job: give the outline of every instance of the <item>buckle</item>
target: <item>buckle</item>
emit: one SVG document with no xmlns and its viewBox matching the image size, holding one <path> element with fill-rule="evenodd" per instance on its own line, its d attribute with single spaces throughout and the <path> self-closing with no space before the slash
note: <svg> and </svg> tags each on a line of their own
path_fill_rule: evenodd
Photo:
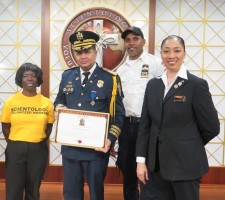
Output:
<svg viewBox="0 0 225 200">
<path fill-rule="evenodd" d="M 131 117 L 127 117 L 129 118 L 129 122 L 132 123 L 139 123 L 140 122 L 140 118 L 132 116 L 129 116 Z"/>
</svg>

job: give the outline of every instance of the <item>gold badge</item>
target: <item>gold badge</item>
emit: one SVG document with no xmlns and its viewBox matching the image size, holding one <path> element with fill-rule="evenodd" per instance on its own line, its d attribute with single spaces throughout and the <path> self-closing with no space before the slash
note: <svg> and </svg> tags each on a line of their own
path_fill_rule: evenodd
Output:
<svg viewBox="0 0 225 200">
<path fill-rule="evenodd" d="M 98 80 L 97 85 L 99 88 L 102 88 L 104 84 L 104 81 L 100 80 Z"/>
</svg>

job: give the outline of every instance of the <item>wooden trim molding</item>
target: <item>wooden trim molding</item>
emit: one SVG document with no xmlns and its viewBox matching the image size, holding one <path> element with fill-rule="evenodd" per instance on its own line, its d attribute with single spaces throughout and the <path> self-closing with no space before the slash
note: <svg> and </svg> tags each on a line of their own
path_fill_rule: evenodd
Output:
<svg viewBox="0 0 225 200">
<path fill-rule="evenodd" d="M 201 184 L 225 184 L 225 167 L 210 167 L 209 171 L 203 176 Z M 63 170 L 61 166 L 51 166 L 51 173 L 48 173 L 48 167 L 47 167 L 43 181 L 50 182 L 63 182 Z M 123 180 L 122 179 L 122 174 L 117 167 L 108 167 L 107 176 L 106 174 L 105 183 L 108 184 L 122 184 Z M 4 163 L 0 163 L 0 179 L 5 179 L 5 175 Z"/>
<path fill-rule="evenodd" d="M 52 166 L 50 167 L 51 168 L 47 167 L 43 181 L 50 182 L 62 182 L 63 180 L 63 170 L 61 166 Z M 118 168 L 114 167 L 108 167 L 107 174 L 104 182 L 107 184 L 121 184 L 123 181 L 122 177 L 122 173 L 120 172 Z M 50 169 L 50 173 L 49 171 Z"/>
<path fill-rule="evenodd" d="M 43 73 L 43 83 L 41 87 L 41 94 L 47 97 L 49 97 L 50 85 L 49 76 L 50 78 L 50 0 L 42 0 L 42 4 L 41 24 L 41 66 Z"/>
<path fill-rule="evenodd" d="M 149 3 L 149 12 L 150 10 L 149 15 L 149 35 L 148 44 L 149 44 L 148 48 L 148 52 L 152 54 L 154 54 L 155 50 L 155 20 L 156 4 L 156 0 L 150 0 Z"/>
<path fill-rule="evenodd" d="M 202 181 L 203 184 L 225 184 L 225 167 L 210 167 L 209 171 L 203 176 Z"/>
</svg>

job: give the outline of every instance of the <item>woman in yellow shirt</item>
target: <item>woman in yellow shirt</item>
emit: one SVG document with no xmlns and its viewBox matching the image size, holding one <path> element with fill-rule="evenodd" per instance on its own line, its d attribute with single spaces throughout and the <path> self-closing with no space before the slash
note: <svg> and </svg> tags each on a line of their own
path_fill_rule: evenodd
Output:
<svg viewBox="0 0 225 200">
<path fill-rule="evenodd" d="M 46 142 L 48 139 L 52 130 L 52 126 L 54 121 L 53 103 L 47 98 L 37 92 L 37 88 L 43 83 L 43 72 L 38 66 L 30 63 L 24 63 L 18 70 L 16 74 L 15 81 L 18 86 L 22 88 L 22 91 L 17 93 L 6 100 L 2 110 L 1 123 L 2 121 L 2 130 L 6 140 L 7 144 L 5 155 L 6 200 L 22 200 L 24 191 L 25 191 L 25 200 L 39 200 L 40 198 L 39 188 L 43 177 L 47 162 L 48 152 L 48 147 Z"/>
</svg>

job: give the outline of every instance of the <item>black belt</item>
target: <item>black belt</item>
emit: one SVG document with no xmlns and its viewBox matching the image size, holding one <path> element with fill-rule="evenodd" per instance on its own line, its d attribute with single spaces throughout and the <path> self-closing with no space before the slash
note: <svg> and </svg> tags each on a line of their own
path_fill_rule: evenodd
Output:
<svg viewBox="0 0 225 200">
<path fill-rule="evenodd" d="M 131 123 L 139 123 L 140 121 L 140 117 L 128 116 L 130 117 L 126 117 L 126 120 L 130 121 L 128 122 Z"/>
</svg>

